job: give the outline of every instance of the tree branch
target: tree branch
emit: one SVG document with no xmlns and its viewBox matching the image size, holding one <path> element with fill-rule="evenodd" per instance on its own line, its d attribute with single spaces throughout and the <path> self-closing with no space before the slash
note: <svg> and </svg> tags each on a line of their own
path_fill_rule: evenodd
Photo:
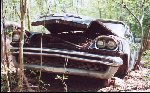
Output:
<svg viewBox="0 0 150 93">
<path fill-rule="evenodd" d="M 134 18 L 135 18 L 139 25 L 141 30 L 141 42 L 140 45 L 141 43 L 140 49 L 138 55 L 137 62 L 136 62 L 134 70 L 138 68 L 137 67 L 139 64 L 140 63 L 143 52 L 143 48 L 144 44 L 143 45 L 144 40 L 142 39 L 144 39 L 144 35 L 143 30 L 142 23 L 144 16 L 144 4 L 145 0 L 142 2 L 142 18 L 141 16 L 140 20 L 132 13 L 126 5 L 126 3 L 125 5 L 122 1 L 122 4 L 118 3 L 120 5 L 124 8 L 127 9 L 128 12 L 131 13 Z M 112 1 L 116 2 L 114 0 Z"/>
</svg>

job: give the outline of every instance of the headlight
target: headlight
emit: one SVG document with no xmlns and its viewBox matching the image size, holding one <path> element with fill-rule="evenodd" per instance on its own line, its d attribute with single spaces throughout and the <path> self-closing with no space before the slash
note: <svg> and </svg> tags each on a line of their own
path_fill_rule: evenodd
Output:
<svg viewBox="0 0 150 93">
<path fill-rule="evenodd" d="M 117 46 L 116 42 L 112 40 L 109 40 L 107 44 L 107 47 L 112 50 L 113 48 L 114 50 Z"/>
<path fill-rule="evenodd" d="M 13 34 L 12 41 L 17 42 L 21 41 L 20 40 L 20 35 L 18 34 Z"/>
<path fill-rule="evenodd" d="M 98 40 L 97 43 L 97 47 L 100 48 L 104 48 L 106 45 L 105 40 Z"/>
</svg>

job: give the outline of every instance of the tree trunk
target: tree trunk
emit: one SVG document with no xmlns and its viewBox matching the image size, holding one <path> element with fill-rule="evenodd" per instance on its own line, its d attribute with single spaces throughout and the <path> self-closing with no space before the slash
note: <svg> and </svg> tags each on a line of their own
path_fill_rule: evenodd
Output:
<svg viewBox="0 0 150 93">
<path fill-rule="evenodd" d="M 20 5 L 21 19 L 20 18 L 21 22 L 21 34 L 20 38 L 19 51 L 19 61 L 20 63 L 19 68 L 20 66 L 19 75 L 18 89 L 19 92 L 22 92 L 23 84 L 24 69 L 23 62 L 23 52 L 24 38 L 24 21 L 26 10 L 26 0 L 20 0 Z"/>
<path fill-rule="evenodd" d="M 4 49 L 4 35 L 3 30 L 4 26 L 3 13 L 3 0 L 1 2 L 1 62 L 3 62 Z"/>
<path fill-rule="evenodd" d="M 150 25 L 149 23 L 149 27 L 146 34 L 145 38 L 143 40 L 143 44 L 141 45 L 142 47 L 140 49 L 138 57 L 136 64 L 134 68 L 134 70 L 138 69 L 138 65 L 139 65 L 144 52 L 149 48 L 150 48 Z"/>
<path fill-rule="evenodd" d="M 8 53 L 7 45 L 5 44 L 7 44 L 6 37 L 6 33 L 4 32 L 5 26 L 4 20 L 4 16 L 3 11 L 4 13 L 3 6 L 4 8 L 3 3 L 4 3 L 3 0 L 1 2 L 1 21 L 2 19 L 1 26 L 1 66 L 3 63 L 4 67 L 4 68 L 7 74 L 6 75 L 7 88 L 7 92 L 10 92 L 9 76 L 9 72 L 8 68 L 9 68 L 8 56 L 7 52 Z"/>
<path fill-rule="evenodd" d="M 144 40 L 144 44 L 143 47 L 144 45 L 143 51 L 147 51 L 145 50 L 150 49 L 150 25 L 149 23 L 149 27 L 146 34 L 146 38 Z"/>
</svg>

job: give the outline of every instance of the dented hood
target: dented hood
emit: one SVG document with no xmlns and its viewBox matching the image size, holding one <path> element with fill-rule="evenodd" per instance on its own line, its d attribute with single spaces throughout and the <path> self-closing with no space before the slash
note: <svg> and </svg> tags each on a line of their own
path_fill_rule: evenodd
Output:
<svg viewBox="0 0 150 93">
<path fill-rule="evenodd" d="M 118 37 L 118 32 L 116 33 L 115 34 L 114 28 L 116 28 L 116 26 L 111 24 L 117 24 L 115 23 L 119 24 L 116 22 L 103 20 L 97 19 L 93 19 L 89 17 L 85 16 L 81 16 L 72 14 L 50 14 L 52 15 L 43 16 L 39 17 L 36 21 L 32 22 L 32 24 L 30 25 L 35 26 L 42 25 L 48 29 L 52 34 L 55 34 L 63 32 L 76 31 L 84 31 L 88 30 L 91 26 L 95 25 L 98 26 L 93 28 L 97 28 L 101 31 L 105 31 L 109 33 L 110 34 L 117 35 Z"/>
</svg>

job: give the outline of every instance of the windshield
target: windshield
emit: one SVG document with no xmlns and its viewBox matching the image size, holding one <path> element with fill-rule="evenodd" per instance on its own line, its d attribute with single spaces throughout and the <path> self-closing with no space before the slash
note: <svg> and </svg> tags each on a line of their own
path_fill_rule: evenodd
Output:
<svg viewBox="0 0 150 93">
<path fill-rule="evenodd" d="M 124 37 L 125 31 L 125 26 L 123 24 L 111 23 L 104 23 L 104 24 L 108 29 L 112 30 L 112 32 L 121 37 Z"/>
</svg>

